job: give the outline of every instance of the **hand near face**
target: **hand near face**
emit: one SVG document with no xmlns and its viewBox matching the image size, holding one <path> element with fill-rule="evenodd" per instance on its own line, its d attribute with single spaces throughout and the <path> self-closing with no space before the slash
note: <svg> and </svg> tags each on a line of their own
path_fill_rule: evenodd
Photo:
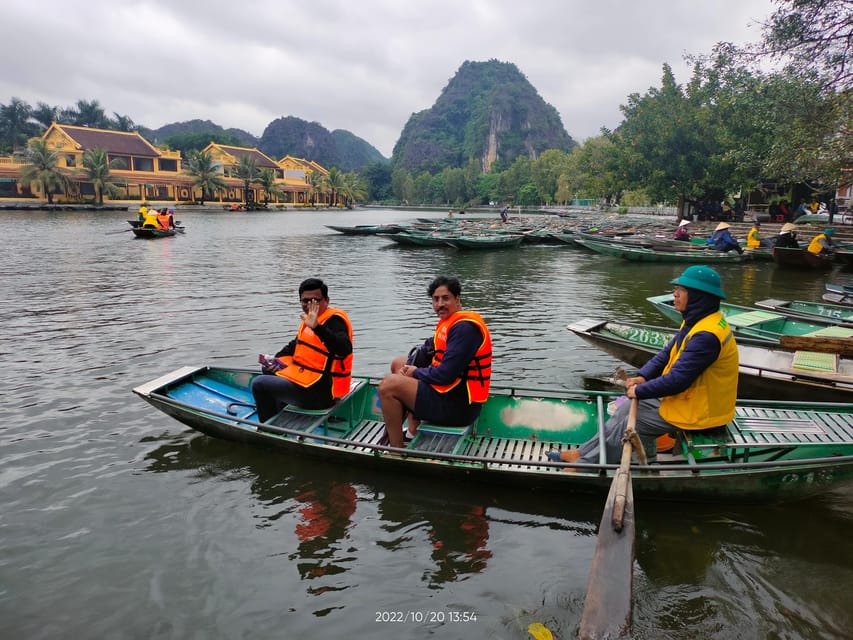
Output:
<svg viewBox="0 0 853 640">
<path fill-rule="evenodd" d="M 318 321 L 317 321 L 319 313 L 320 302 L 316 300 L 311 300 L 305 307 L 306 311 L 301 314 L 301 318 L 305 325 L 312 329 L 316 328 Z"/>
</svg>

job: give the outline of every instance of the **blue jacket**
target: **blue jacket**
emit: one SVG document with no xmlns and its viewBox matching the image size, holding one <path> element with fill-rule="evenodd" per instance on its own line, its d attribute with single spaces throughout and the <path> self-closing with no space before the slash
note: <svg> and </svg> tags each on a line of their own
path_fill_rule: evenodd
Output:
<svg viewBox="0 0 853 640">
<path fill-rule="evenodd" d="M 700 319 L 719 310 L 720 298 L 694 289 L 688 289 L 688 305 L 683 314 L 684 324 L 670 343 L 650 360 L 637 373 L 648 381 L 635 387 L 637 398 L 658 398 L 679 393 L 687 389 L 709 365 L 717 359 L 720 353 L 720 342 L 713 334 L 706 332 L 698 332 L 687 344 L 682 354 L 666 376 L 661 375 L 669 360 L 669 354 L 674 344 L 681 344 L 689 331 Z"/>
<path fill-rule="evenodd" d="M 728 251 L 733 249 L 738 251 L 742 250 L 737 240 L 733 238 L 728 228 L 715 231 L 708 242 L 709 245 L 712 245 L 715 250 L 720 251 Z"/>
</svg>

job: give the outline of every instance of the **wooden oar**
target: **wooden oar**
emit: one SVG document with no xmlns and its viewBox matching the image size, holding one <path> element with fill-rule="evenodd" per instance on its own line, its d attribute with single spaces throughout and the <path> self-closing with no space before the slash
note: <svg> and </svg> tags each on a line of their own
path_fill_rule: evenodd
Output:
<svg viewBox="0 0 853 640">
<path fill-rule="evenodd" d="M 630 633 L 635 531 L 633 494 L 630 473 L 631 451 L 639 441 L 636 432 L 636 423 L 638 402 L 635 397 L 631 401 L 620 466 L 611 484 L 601 521 L 590 573 L 579 633 L 580 640 L 592 640 L 628 637 Z M 644 462 L 644 453 L 641 445 L 638 450 L 639 461 Z"/>
<path fill-rule="evenodd" d="M 129 229 L 124 229 L 120 231 L 106 232 L 105 235 L 110 235 L 128 232 L 133 230 L 133 228 L 127 228 Z"/>
</svg>

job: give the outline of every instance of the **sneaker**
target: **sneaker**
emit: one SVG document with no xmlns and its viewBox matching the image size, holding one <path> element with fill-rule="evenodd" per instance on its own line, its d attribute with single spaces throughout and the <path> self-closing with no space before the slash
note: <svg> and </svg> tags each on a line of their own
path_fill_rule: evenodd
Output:
<svg viewBox="0 0 853 640">
<path fill-rule="evenodd" d="M 407 428 L 403 433 L 404 439 L 404 443 L 409 443 L 413 441 L 417 434 L 413 435 L 409 432 Z"/>
<path fill-rule="evenodd" d="M 546 454 L 547 460 L 554 462 L 561 462 L 560 451 L 550 450 Z"/>
</svg>

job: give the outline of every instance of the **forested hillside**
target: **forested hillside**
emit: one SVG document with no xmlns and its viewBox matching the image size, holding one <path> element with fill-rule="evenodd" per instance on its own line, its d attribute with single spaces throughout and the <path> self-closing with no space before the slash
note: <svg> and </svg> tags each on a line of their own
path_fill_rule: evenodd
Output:
<svg viewBox="0 0 853 640">
<path fill-rule="evenodd" d="M 508 167 L 518 156 L 534 159 L 545 150 L 554 149 L 569 152 L 577 145 L 566 131 L 556 109 L 544 101 L 536 90 L 514 64 L 491 60 L 487 62 L 464 62 L 430 109 L 413 114 L 405 126 L 393 152 L 393 165 L 414 173 L 424 171 L 435 173 L 446 167 L 463 167 L 472 159 L 479 160 L 483 172 L 489 172 L 496 160 Z"/>
</svg>

